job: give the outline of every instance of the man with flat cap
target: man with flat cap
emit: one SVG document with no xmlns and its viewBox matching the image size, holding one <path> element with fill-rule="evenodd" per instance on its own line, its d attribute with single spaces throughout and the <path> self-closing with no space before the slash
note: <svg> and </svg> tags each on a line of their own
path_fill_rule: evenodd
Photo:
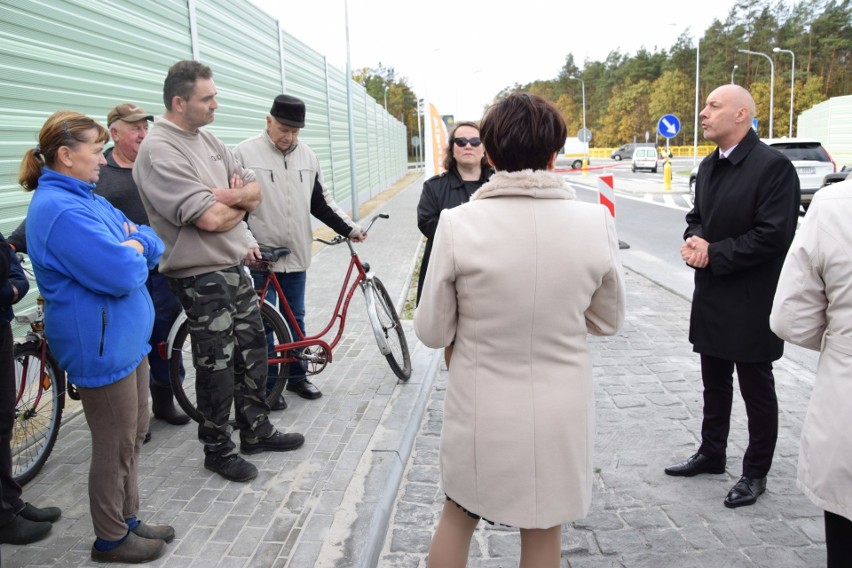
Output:
<svg viewBox="0 0 852 568">
<path fill-rule="evenodd" d="M 151 225 L 132 174 L 132 169 L 142 143 L 148 133 L 149 121 L 153 121 L 153 117 L 138 106 L 130 103 L 122 103 L 110 110 L 107 116 L 107 125 L 115 146 L 103 152 L 107 165 L 101 168 L 99 180 L 94 191 L 105 198 L 137 225 Z M 155 417 L 174 425 L 188 424 L 190 418 L 175 407 L 172 389 L 169 379 L 169 362 L 161 356 L 158 344 L 167 339 L 171 327 L 182 309 L 179 300 L 169 288 L 167 280 L 155 267 L 149 274 L 146 285 L 154 305 L 155 315 L 154 326 L 150 340 L 151 350 L 148 356 L 150 371 L 150 389 L 152 401 L 152 412 Z M 181 377 L 185 373 L 181 361 Z M 151 438 L 149 432 L 146 441 Z"/>
<path fill-rule="evenodd" d="M 276 261 L 274 268 L 275 274 L 300 328 L 304 334 L 306 272 L 311 262 L 311 246 L 313 238 L 311 216 L 315 217 L 341 235 L 349 237 L 358 242 L 366 239 L 366 235 L 337 204 L 324 182 L 318 158 L 308 145 L 298 139 L 300 130 L 305 124 L 306 107 L 303 101 L 291 95 L 281 94 L 274 99 L 263 133 L 241 142 L 233 152 L 243 165 L 254 172 L 261 187 L 263 202 L 249 214 L 248 225 L 258 243 L 274 247 L 288 247 L 292 253 Z M 322 396 L 320 390 L 307 379 L 304 367 L 299 363 L 291 363 L 287 389 L 306 399 L 315 399 Z M 282 398 L 276 407 L 286 406 Z M 291 324 L 294 339 L 297 335 Z"/>
</svg>

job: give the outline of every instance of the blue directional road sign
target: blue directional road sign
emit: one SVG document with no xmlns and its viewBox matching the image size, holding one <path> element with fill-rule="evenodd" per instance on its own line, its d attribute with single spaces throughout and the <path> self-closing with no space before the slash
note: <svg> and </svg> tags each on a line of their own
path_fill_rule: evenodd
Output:
<svg viewBox="0 0 852 568">
<path fill-rule="evenodd" d="M 679 119 L 674 115 L 668 114 L 661 117 L 658 123 L 658 132 L 664 137 L 668 139 L 672 138 L 677 135 L 681 127 Z"/>
</svg>

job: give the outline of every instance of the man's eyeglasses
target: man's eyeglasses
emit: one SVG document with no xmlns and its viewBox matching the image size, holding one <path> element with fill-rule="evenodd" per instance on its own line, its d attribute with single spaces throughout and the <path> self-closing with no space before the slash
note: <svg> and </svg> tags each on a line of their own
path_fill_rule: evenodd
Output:
<svg viewBox="0 0 852 568">
<path fill-rule="evenodd" d="M 465 147 L 469 143 L 472 147 L 476 147 L 480 146 L 481 142 L 480 137 L 465 138 L 467 137 L 457 137 L 453 139 L 453 141 L 457 147 L 461 148 Z"/>
</svg>

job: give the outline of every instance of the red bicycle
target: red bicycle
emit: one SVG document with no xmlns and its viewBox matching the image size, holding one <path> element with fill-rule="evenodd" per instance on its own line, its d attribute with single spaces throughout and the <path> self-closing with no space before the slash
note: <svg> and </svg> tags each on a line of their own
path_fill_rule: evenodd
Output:
<svg viewBox="0 0 852 568">
<path fill-rule="evenodd" d="M 404 381 L 411 377 L 411 360 L 406 338 L 393 301 L 380 279 L 371 272 L 369 264 L 362 262 L 349 238 L 338 236 L 330 240 L 314 239 L 329 246 L 345 243 L 350 251 L 349 267 L 343 281 L 334 311 L 327 325 L 315 335 L 304 335 L 296 323 L 296 319 L 273 272 L 274 262 L 291 251 L 284 247 L 273 249 L 262 247 L 262 260 L 252 263 L 251 269 L 265 276 L 263 285 L 257 289 L 264 328 L 270 347 L 268 363 L 270 375 L 274 375 L 274 386 L 268 390 L 266 399 L 269 404 L 277 401 L 285 386 L 289 375 L 288 362 L 302 362 L 308 375 L 314 375 L 322 371 L 333 359 L 333 351 L 342 337 L 349 306 L 356 289 L 360 288 L 365 298 L 368 317 L 378 346 L 396 376 Z M 188 388 L 180 378 L 180 363 L 190 345 L 185 313 L 181 314 L 172 328 L 169 340 L 170 378 L 176 400 L 187 415 L 200 423 L 203 418 L 196 405 L 194 388 Z M 270 289 L 274 289 L 279 300 L 280 310 L 266 298 Z M 388 214 L 379 214 L 371 220 L 364 232 L 368 232 L 376 220 L 389 218 Z M 290 322 L 297 335 L 295 341 L 286 322 Z M 336 326 L 336 332 L 330 342 L 325 339 Z"/>
</svg>

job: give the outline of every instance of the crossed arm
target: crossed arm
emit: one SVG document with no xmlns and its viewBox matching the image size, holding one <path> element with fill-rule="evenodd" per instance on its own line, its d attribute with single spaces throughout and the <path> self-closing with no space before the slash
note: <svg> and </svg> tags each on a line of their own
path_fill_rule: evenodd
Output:
<svg viewBox="0 0 852 568">
<path fill-rule="evenodd" d="M 256 181 L 246 183 L 236 174 L 232 174 L 228 188 L 211 188 L 217 202 L 201 214 L 194 224 L 200 229 L 211 232 L 225 232 L 236 226 L 245 216 L 247 212 L 251 212 L 258 206 L 262 199 L 260 187 Z"/>
</svg>

